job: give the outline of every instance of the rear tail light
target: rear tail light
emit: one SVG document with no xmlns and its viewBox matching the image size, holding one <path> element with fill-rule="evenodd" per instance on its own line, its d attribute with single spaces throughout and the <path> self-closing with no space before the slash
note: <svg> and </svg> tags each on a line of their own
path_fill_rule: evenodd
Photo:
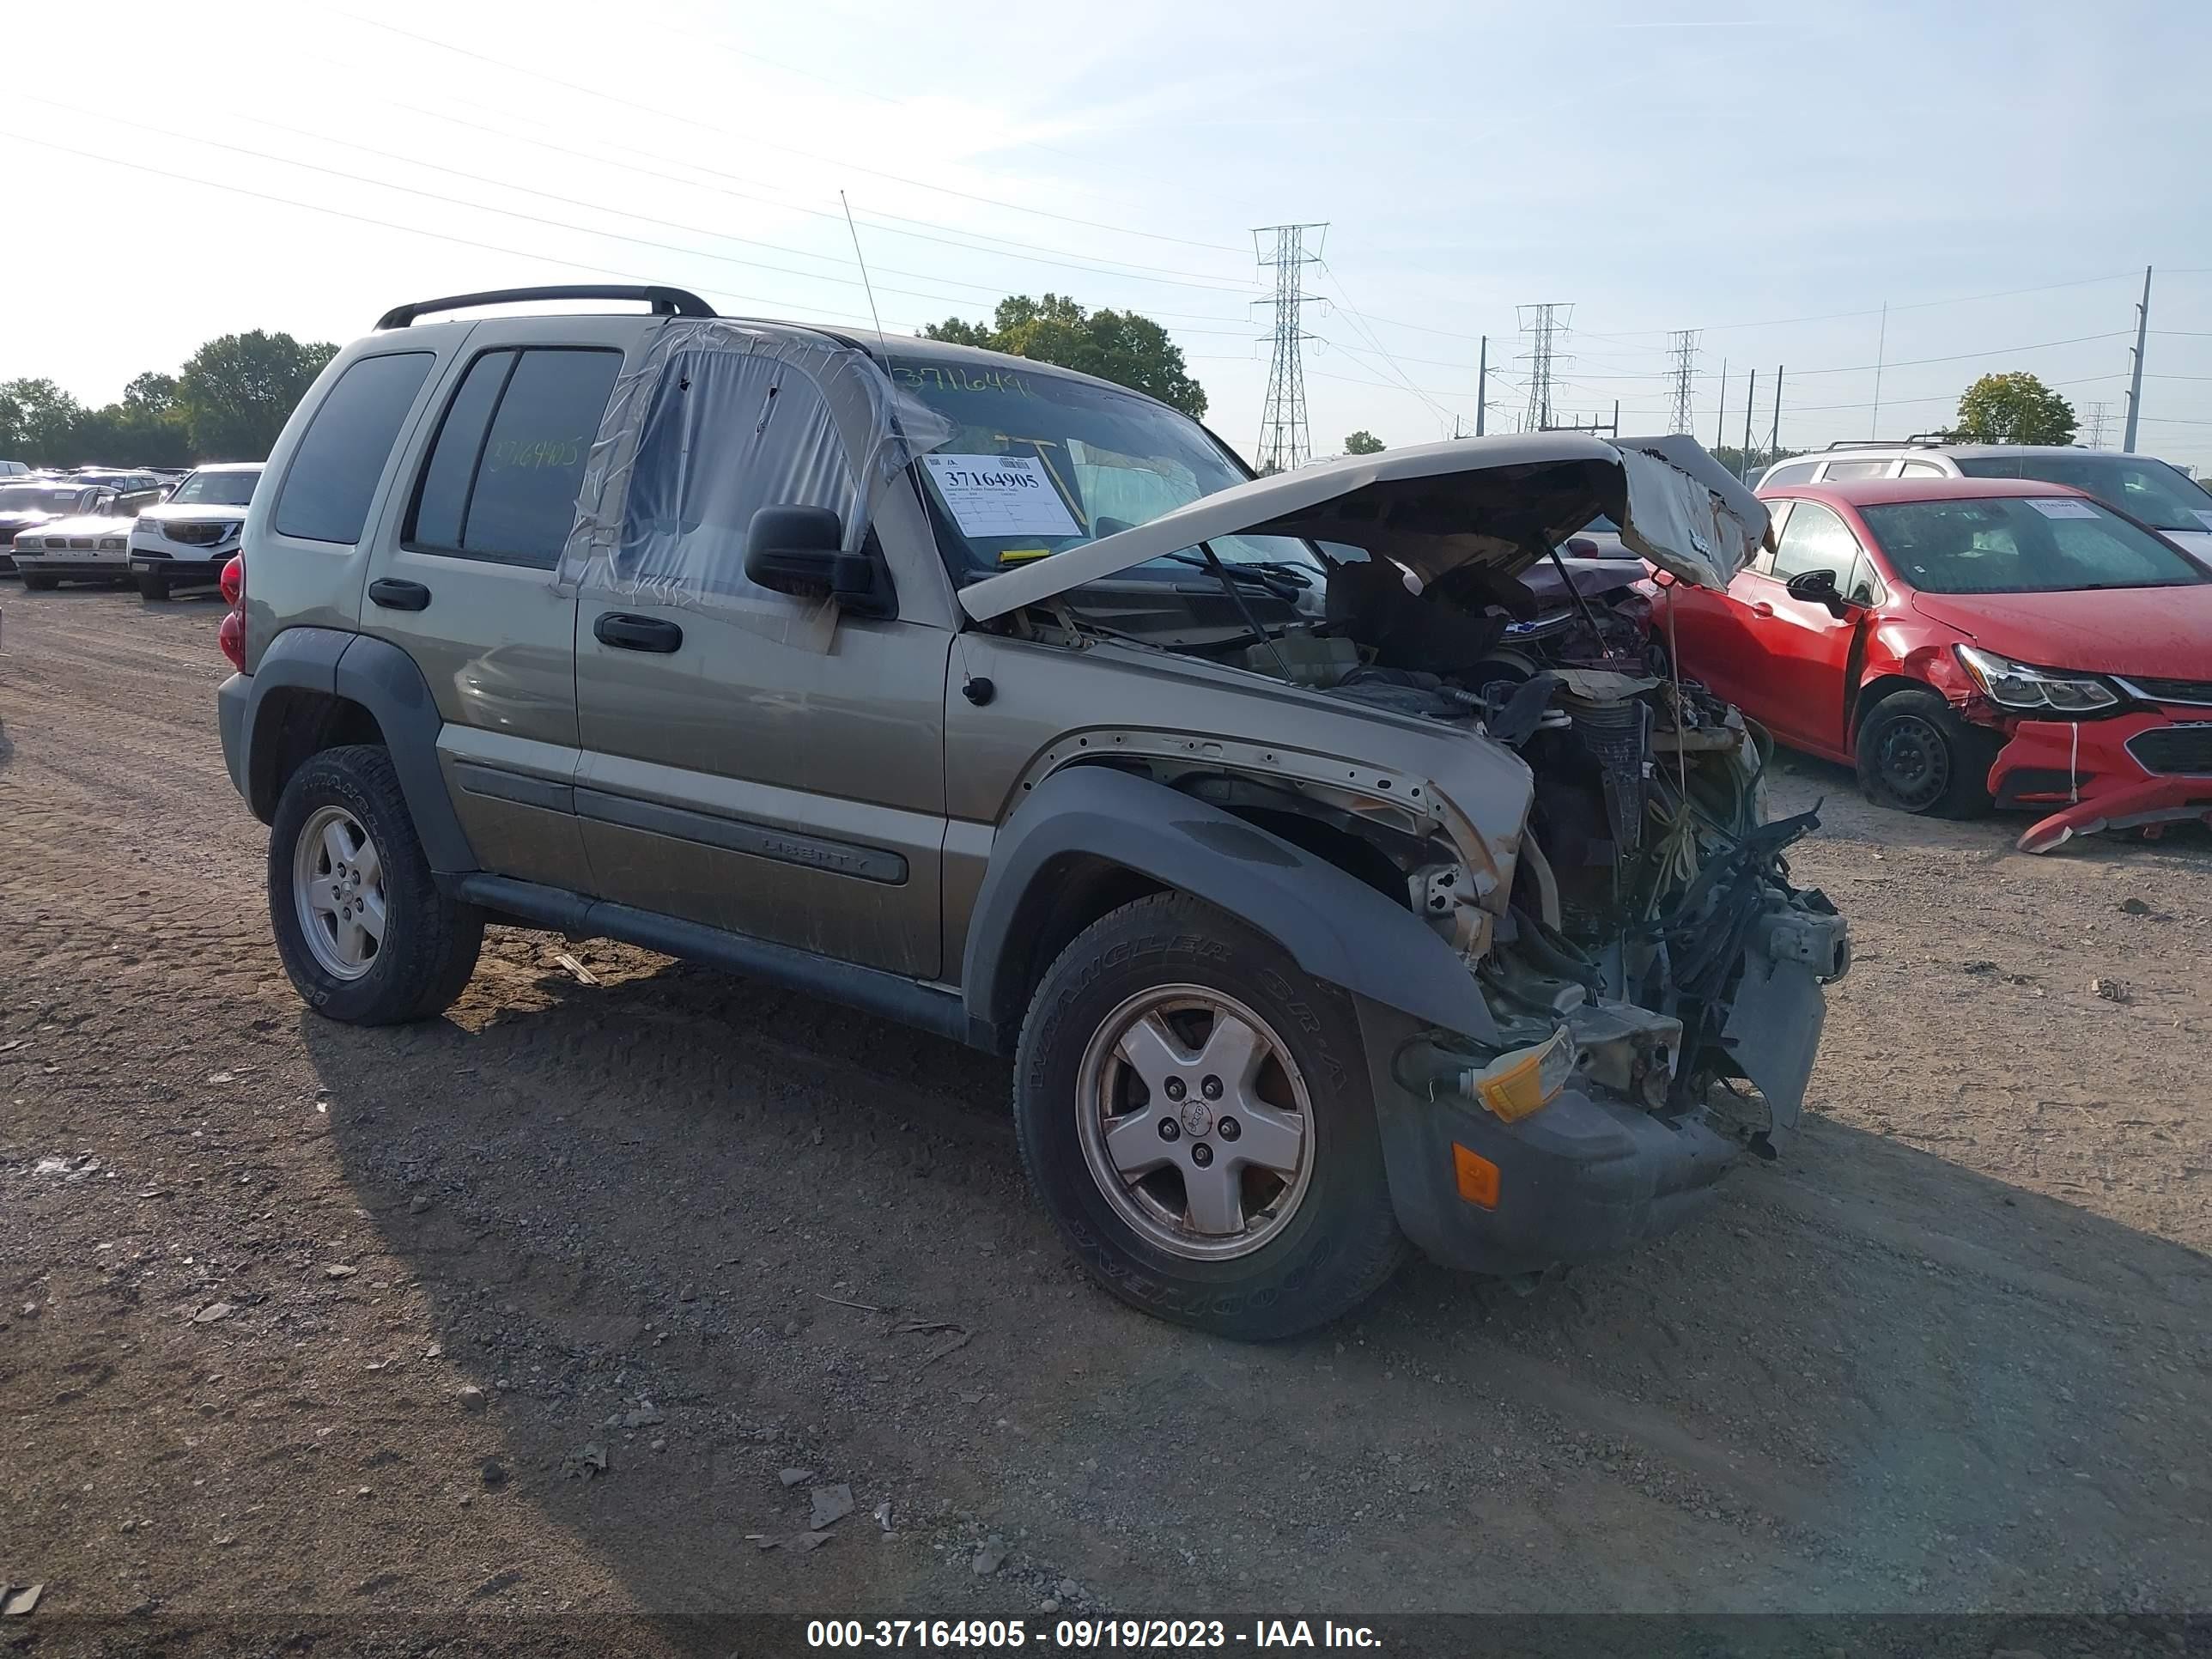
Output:
<svg viewBox="0 0 2212 1659">
<path fill-rule="evenodd" d="M 224 566 L 219 579 L 219 590 L 231 608 L 219 627 L 218 644 L 227 659 L 242 673 L 246 669 L 244 598 L 245 594 L 245 568 L 242 554 L 233 556 Z"/>
</svg>

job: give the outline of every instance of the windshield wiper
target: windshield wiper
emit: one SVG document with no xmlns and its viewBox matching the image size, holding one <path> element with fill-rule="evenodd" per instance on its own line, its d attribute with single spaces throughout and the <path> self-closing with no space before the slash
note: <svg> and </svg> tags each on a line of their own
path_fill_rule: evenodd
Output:
<svg viewBox="0 0 2212 1659">
<path fill-rule="evenodd" d="M 1299 593 L 1312 587 L 1311 577 L 1300 567 L 1281 561 L 1243 562 L 1232 565 L 1183 552 L 1176 552 L 1163 556 L 1168 561 L 1202 569 L 1224 571 L 1229 580 L 1259 586 L 1286 602 L 1295 603 Z"/>
</svg>

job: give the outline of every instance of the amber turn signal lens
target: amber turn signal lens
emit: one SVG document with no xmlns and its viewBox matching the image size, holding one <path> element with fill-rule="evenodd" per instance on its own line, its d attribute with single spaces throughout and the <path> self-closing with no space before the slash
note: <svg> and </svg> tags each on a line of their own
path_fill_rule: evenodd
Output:
<svg viewBox="0 0 2212 1659">
<path fill-rule="evenodd" d="M 1540 1109 L 1558 1096 L 1571 1075 L 1577 1061 L 1577 1049 L 1571 1028 L 1561 1026 L 1547 1042 L 1502 1054 L 1481 1071 L 1466 1073 L 1462 1087 L 1504 1122 L 1516 1122 Z"/>
<path fill-rule="evenodd" d="M 1488 1210 L 1497 1207 L 1500 1189 L 1500 1170 L 1495 1164 L 1455 1142 L 1452 1146 L 1457 1190 L 1463 1200 Z"/>
</svg>

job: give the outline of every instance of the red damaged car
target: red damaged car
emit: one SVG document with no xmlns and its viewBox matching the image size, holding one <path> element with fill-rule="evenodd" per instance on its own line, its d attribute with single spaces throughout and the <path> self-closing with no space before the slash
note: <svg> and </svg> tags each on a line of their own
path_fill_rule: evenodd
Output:
<svg viewBox="0 0 2212 1659">
<path fill-rule="evenodd" d="M 1874 801 L 1915 813 L 1964 817 L 1997 805 L 2039 811 L 2021 848 L 2044 852 L 2078 833 L 2212 816 L 2212 570 L 2136 521 L 2066 487 L 2017 479 L 1917 477 L 1780 486 L 1759 493 L 1775 518 L 1771 547 L 1720 592 L 1673 583 L 1657 595 L 1656 636 L 1673 640 L 1681 671 L 1768 726 L 1779 742 L 1854 766 Z"/>
</svg>

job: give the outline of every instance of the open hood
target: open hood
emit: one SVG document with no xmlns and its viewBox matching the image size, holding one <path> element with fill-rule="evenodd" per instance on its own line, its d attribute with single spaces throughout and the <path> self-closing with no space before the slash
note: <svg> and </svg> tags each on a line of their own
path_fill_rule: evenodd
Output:
<svg viewBox="0 0 2212 1659">
<path fill-rule="evenodd" d="M 1447 441 L 1340 459 L 1245 483 L 1195 501 L 1152 520 L 967 586 L 958 597 L 968 616 L 982 622 L 1217 537 L 1242 533 L 1289 535 L 1353 545 L 1409 568 L 1425 584 L 1475 560 L 1513 576 L 1600 514 L 1613 518 L 1628 549 L 1687 582 L 1720 588 L 1753 556 L 1769 532 L 1766 508 L 1688 436 L 1605 440 L 1582 434 L 1549 432 Z"/>
</svg>

